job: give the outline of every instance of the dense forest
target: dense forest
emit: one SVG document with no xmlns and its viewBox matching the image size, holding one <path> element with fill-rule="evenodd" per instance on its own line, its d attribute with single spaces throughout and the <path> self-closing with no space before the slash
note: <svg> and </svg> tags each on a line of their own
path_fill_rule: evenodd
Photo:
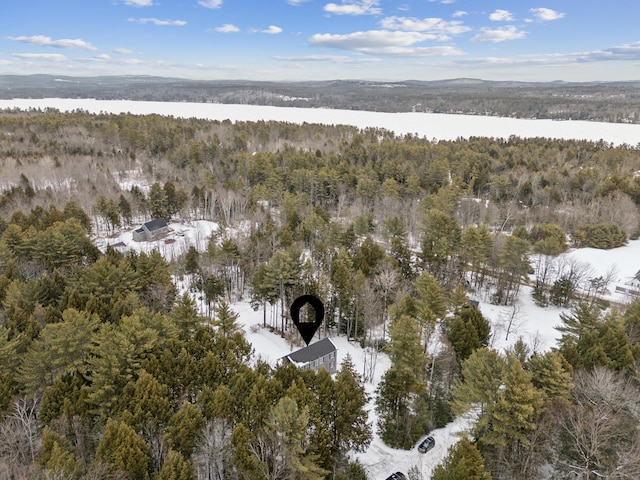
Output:
<svg viewBox="0 0 640 480">
<path fill-rule="evenodd" d="M 129 100 L 264 105 L 286 107 L 342 109 L 384 112 L 423 112 L 489 115 L 505 117 L 585 120 L 622 123 L 639 123 L 640 99 L 637 82 L 537 82 L 491 81 L 466 78 L 432 81 L 381 82 L 346 80 L 293 82 L 251 81 L 204 81 L 146 76 L 118 76 L 82 77 L 39 75 L 0 75 L 0 99 L 25 98 L 92 98 L 106 100 Z"/>
<path fill-rule="evenodd" d="M 0 476 L 12 479 L 365 479 L 367 473 L 352 455 L 369 447 L 374 429 L 389 446 L 410 449 L 423 434 L 464 415 L 473 418 L 470 429 L 434 473 L 433 479 L 640 478 L 640 301 L 614 306 L 600 298 L 608 279 L 589 279 L 580 265 L 568 263 L 551 269 L 552 260 L 571 247 L 614 248 L 640 235 L 640 151 L 635 147 L 567 140 L 478 138 L 437 142 L 377 129 L 269 122 L 237 123 L 163 117 L 48 111 L 1 111 L 0 121 Z M 285 365 L 270 366 L 259 358 L 243 335 L 232 303 L 243 300 L 264 311 L 264 327 L 290 338 L 296 337 L 286 307 L 300 294 L 316 294 L 325 303 L 325 335 L 344 336 L 361 345 L 374 363 L 376 355 L 387 354 L 391 362 L 372 400 L 364 392 L 368 377 L 347 358 L 335 376 Z M 571 308 L 559 320 L 557 348 L 542 353 L 520 339 L 508 352 L 490 349 L 491 325 L 468 298 L 480 298 L 498 305 L 515 305 L 525 284 L 532 286 L 536 303 Z M 222 227 L 202 245 L 169 262 L 163 255 L 98 249 L 96 239 L 154 218 L 216 221 Z M 367 424 L 367 406 L 376 409 L 378 424 Z M 206 311 L 198 310 L 196 299 L 204 299 Z"/>
</svg>

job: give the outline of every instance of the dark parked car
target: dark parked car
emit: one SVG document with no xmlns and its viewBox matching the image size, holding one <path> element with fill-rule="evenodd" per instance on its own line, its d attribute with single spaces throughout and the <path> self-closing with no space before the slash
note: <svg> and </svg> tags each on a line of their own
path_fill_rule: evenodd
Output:
<svg viewBox="0 0 640 480">
<path fill-rule="evenodd" d="M 386 480 L 397 480 L 404 479 L 407 477 L 401 472 L 396 472 L 389 476 Z"/>
<path fill-rule="evenodd" d="M 435 439 L 431 436 L 427 436 L 418 446 L 418 451 L 422 453 L 425 453 L 432 449 L 435 445 Z"/>
</svg>

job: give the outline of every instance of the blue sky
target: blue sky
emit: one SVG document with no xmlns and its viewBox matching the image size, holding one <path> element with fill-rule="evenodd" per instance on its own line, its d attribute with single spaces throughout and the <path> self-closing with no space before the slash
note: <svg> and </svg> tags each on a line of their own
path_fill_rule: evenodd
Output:
<svg viewBox="0 0 640 480">
<path fill-rule="evenodd" d="M 466 77 L 494 80 L 548 81 L 589 81 L 640 80 L 640 2 L 633 0 L 275 0 L 4 0 L 0 16 L 0 73 L 13 74 L 46 73 L 60 75 L 156 75 L 197 79 L 302 80 L 353 79 L 375 80 L 431 80 Z"/>
</svg>

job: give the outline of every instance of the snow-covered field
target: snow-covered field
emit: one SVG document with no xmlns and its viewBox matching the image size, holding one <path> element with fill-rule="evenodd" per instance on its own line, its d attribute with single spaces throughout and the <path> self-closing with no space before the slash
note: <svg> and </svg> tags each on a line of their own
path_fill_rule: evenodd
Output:
<svg viewBox="0 0 640 480">
<path fill-rule="evenodd" d="M 355 126 L 361 129 L 370 128 L 383 128 L 393 132 L 397 135 L 414 134 L 421 138 L 441 140 L 452 140 L 474 136 L 505 138 L 514 135 L 524 138 L 539 137 L 571 139 L 602 140 L 616 145 L 625 144 L 636 146 L 640 141 L 640 125 L 574 121 L 535 120 L 468 115 L 437 114 L 410 112 L 402 113 L 388 113 L 346 110 L 198 103 L 152 102 L 120 100 L 70 99 L 22 99 L 0 100 L 0 109 L 37 109 L 54 108 L 62 111 L 83 110 L 93 113 L 113 113 L 156 114 L 186 118 L 199 118 L 215 120 L 248 121 L 280 121 L 300 124 L 304 122 L 331 125 L 339 124 Z"/>
<path fill-rule="evenodd" d="M 89 100 L 83 99 L 17 99 L 0 101 L 0 109 L 54 108 L 64 111 L 80 109 L 92 112 L 172 115 L 178 117 L 194 117 L 219 120 L 243 121 L 270 120 L 297 123 L 346 124 L 361 128 L 376 127 L 394 131 L 397 135 L 414 134 L 429 139 L 446 140 L 476 136 L 506 138 L 510 136 L 600 140 L 614 144 L 637 145 L 640 140 L 640 125 L 613 124 L 572 121 L 526 120 L 492 117 L 414 113 L 384 113 L 233 105 Z M 559 322 L 560 308 L 538 308 L 532 301 L 530 288 L 523 286 L 517 308 L 493 306 L 481 300 L 480 309 L 493 325 L 494 336 L 492 347 L 505 349 L 521 337 L 539 351 L 552 348 L 558 335 L 554 328 Z M 436 441 L 436 447 L 425 455 L 414 449 L 406 451 L 388 448 L 376 434 L 367 452 L 357 455 L 372 480 L 382 480 L 395 471 L 406 472 L 415 465 L 426 480 L 434 467 L 443 459 L 449 447 L 457 441 L 456 433 L 464 429 L 465 421 L 458 419 L 445 428 L 431 432 Z M 202 251 L 212 232 L 218 228 L 215 223 L 201 221 L 185 224 L 171 224 L 170 242 L 132 242 L 132 230 L 96 241 L 103 250 L 108 244 L 148 252 L 155 248 L 168 258 L 174 258 L 187 251 L 191 244 Z M 569 258 L 588 263 L 594 272 L 592 276 L 605 275 L 616 265 L 614 280 L 610 289 L 612 299 L 622 302 L 624 298 L 615 293 L 615 284 L 622 285 L 640 269 L 640 241 L 631 241 L 627 246 L 607 251 L 591 249 L 574 250 L 566 254 Z M 262 328 L 262 311 L 254 312 L 246 302 L 233 304 L 233 309 L 240 314 L 239 320 L 257 354 L 272 364 L 292 350 L 284 339 Z M 339 361 L 349 354 L 360 370 L 364 362 L 364 351 L 358 346 L 338 337 L 332 339 L 338 348 Z M 365 385 L 371 398 L 380 379 L 389 366 L 389 358 L 379 354 L 373 381 Z M 511 315 L 516 320 L 507 340 L 504 324 Z M 375 412 L 370 404 L 370 420 L 375 429 Z"/>
</svg>

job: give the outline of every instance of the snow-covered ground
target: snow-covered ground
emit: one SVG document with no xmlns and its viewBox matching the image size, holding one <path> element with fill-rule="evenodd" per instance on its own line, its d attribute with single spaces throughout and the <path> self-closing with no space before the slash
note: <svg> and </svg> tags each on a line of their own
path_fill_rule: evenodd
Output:
<svg viewBox="0 0 640 480">
<path fill-rule="evenodd" d="M 93 113 L 109 113 L 156 114 L 186 118 L 199 118 L 215 120 L 246 121 L 281 121 L 299 124 L 310 123 L 333 125 L 338 124 L 355 126 L 361 129 L 370 128 L 382 128 L 393 132 L 397 135 L 414 134 L 421 138 L 441 140 L 452 140 L 474 136 L 505 138 L 514 135 L 524 138 L 539 137 L 587 140 L 596 141 L 602 140 L 616 145 L 623 144 L 635 146 L 640 142 L 640 125 L 579 121 L 565 121 L 522 119 L 473 115 L 438 114 L 413 112 L 391 113 L 344 110 L 201 103 L 152 102 L 120 100 L 70 99 L 49 98 L 45 99 L 22 99 L 0 100 L 0 109 L 37 109 L 54 108 L 62 111 L 83 110 Z"/>
</svg>

